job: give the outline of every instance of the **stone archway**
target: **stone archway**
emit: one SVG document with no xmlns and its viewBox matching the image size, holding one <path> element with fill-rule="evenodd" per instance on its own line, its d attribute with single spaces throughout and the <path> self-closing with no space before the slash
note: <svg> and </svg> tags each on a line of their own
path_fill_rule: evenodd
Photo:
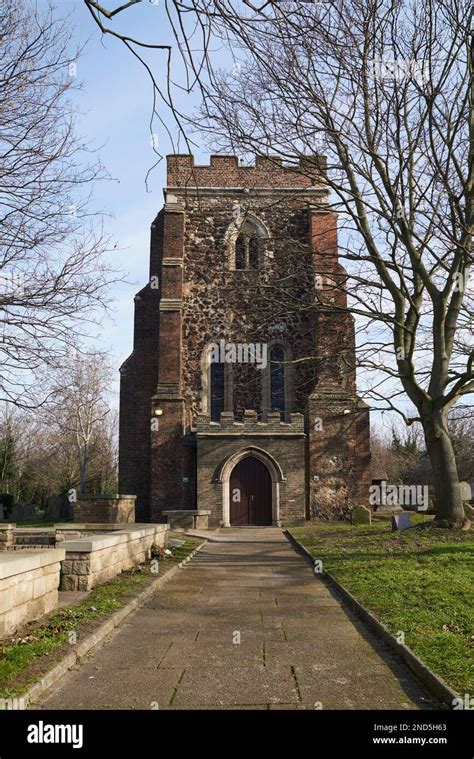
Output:
<svg viewBox="0 0 474 759">
<path fill-rule="evenodd" d="M 286 481 L 281 468 L 277 461 L 266 451 L 255 446 L 249 446 L 232 454 L 227 459 L 222 465 L 216 479 L 217 482 L 222 484 L 222 523 L 224 527 L 230 527 L 230 481 L 231 473 L 239 462 L 248 457 L 252 457 L 258 460 L 265 465 L 270 475 L 271 480 L 272 508 L 272 526 L 280 526 L 280 483 Z"/>
</svg>

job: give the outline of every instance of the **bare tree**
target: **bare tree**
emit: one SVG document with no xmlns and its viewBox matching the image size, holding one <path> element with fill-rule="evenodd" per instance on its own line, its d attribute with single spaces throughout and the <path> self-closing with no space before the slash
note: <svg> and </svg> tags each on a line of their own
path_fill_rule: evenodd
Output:
<svg viewBox="0 0 474 759">
<path fill-rule="evenodd" d="M 75 447 L 79 471 L 79 489 L 82 494 L 87 492 L 91 454 L 99 434 L 103 434 L 105 421 L 110 412 L 107 397 L 112 379 L 112 371 L 108 357 L 104 353 L 90 352 L 82 355 L 76 354 L 64 368 L 63 373 L 58 378 L 58 385 L 52 391 L 49 403 L 44 408 L 44 416 L 50 420 L 51 428 L 56 429 L 64 440 L 72 440 Z"/>
<path fill-rule="evenodd" d="M 108 408 L 107 400 L 103 401 L 102 411 L 88 436 L 81 433 L 81 422 L 87 429 L 86 416 L 86 399 L 84 389 L 76 387 L 74 395 L 82 395 L 82 406 L 80 412 L 73 404 L 70 391 L 66 395 L 60 381 L 55 393 L 50 399 L 50 405 L 46 404 L 39 410 L 24 410 L 5 403 L 0 412 L 0 494 L 11 494 L 14 501 L 28 501 L 37 504 L 45 505 L 49 496 L 66 493 L 72 488 L 81 488 L 81 473 L 86 484 L 82 488 L 88 492 L 103 494 L 117 492 L 117 412 Z M 76 374 L 69 365 L 67 375 L 69 383 L 77 380 Z M 84 448 L 87 443 L 87 467 L 84 475 Z M 105 383 L 101 393 L 105 394 L 108 387 Z"/>
<path fill-rule="evenodd" d="M 212 144 L 245 155 L 272 157 L 318 181 L 322 175 L 332 193 L 330 207 L 339 214 L 341 258 L 345 259 L 347 272 L 328 278 L 313 307 L 338 309 L 335 290 L 342 290 L 349 296 L 349 311 L 356 316 L 359 339 L 359 364 L 372 374 L 365 392 L 374 407 L 399 412 L 407 424 L 421 424 L 431 463 L 436 496 L 437 525 L 459 527 L 465 525 L 456 460 L 448 424 L 448 411 L 474 391 L 471 267 L 472 263 L 474 114 L 472 9 L 470 0 L 352 0 L 329 2 L 246 2 L 196 0 L 187 4 L 172 2 L 173 8 L 184 9 L 234 53 L 237 64 L 231 73 L 214 70 L 212 56 L 204 55 L 198 78 L 205 108 L 194 124 L 202 131 L 204 114 Z M 269 298 L 283 308 L 286 295 L 281 282 L 275 281 L 267 290 Z M 313 242 L 324 265 L 323 240 Z M 114 14 L 128 12 L 131 2 L 115 8 Z M 84 0 L 99 11 L 98 4 Z"/>
<path fill-rule="evenodd" d="M 68 95 L 76 85 L 76 63 L 80 51 L 71 45 L 71 24 L 55 18 L 51 7 L 42 13 L 30 2 L 5 1 L 0 16 L 0 398 L 25 407 L 41 402 L 40 386 L 45 372 L 57 367 L 70 352 L 70 348 L 98 318 L 107 302 L 107 288 L 114 278 L 102 255 L 107 245 L 101 227 L 88 209 L 93 182 L 103 171 L 75 132 L 75 114 Z"/>
<path fill-rule="evenodd" d="M 123 44 L 133 57 L 143 68 L 151 84 L 152 102 L 149 124 L 153 150 L 157 157 L 156 163 L 151 167 L 146 176 L 146 182 L 151 171 L 163 158 L 155 130 L 156 121 L 166 133 L 175 150 L 182 140 L 190 150 L 189 134 L 186 128 L 186 117 L 176 105 L 176 91 L 189 93 L 196 89 L 201 91 L 206 88 L 209 76 L 212 72 L 209 56 L 214 8 L 214 0 L 151 0 L 146 4 L 141 0 L 130 0 L 126 2 L 112 2 L 109 7 L 95 0 L 84 0 L 85 6 L 102 34 Z M 138 39 L 121 30 L 115 23 L 119 18 L 127 20 L 133 8 L 145 4 L 149 13 L 154 13 L 154 21 L 150 25 L 152 31 L 149 39 Z M 180 65 L 184 73 L 181 80 L 178 70 Z M 171 125 L 167 120 L 171 115 Z"/>
<path fill-rule="evenodd" d="M 238 73 L 221 73 L 219 87 L 204 99 L 209 128 L 213 141 L 237 151 L 284 159 L 299 172 L 298 158 L 316 156 L 305 162 L 305 172 L 317 181 L 323 166 L 324 178 L 332 192 L 332 208 L 340 214 L 341 254 L 347 263 L 347 276 L 337 277 L 318 295 L 323 304 L 327 293 L 341 288 L 349 295 L 351 312 L 357 316 L 360 336 L 359 363 L 374 374 L 367 391 L 374 407 L 398 411 L 408 424 L 421 423 L 433 471 L 438 524 L 459 527 L 465 522 L 447 413 L 460 399 L 474 392 L 471 268 L 472 262 L 474 108 L 471 3 L 451 0 L 410 2 L 348 0 L 335 4 L 270 3 L 263 18 L 231 16 L 232 3 L 224 3 L 223 34 L 233 35 L 240 54 L 246 57 Z M 407 396 L 414 410 L 407 410 Z"/>
</svg>

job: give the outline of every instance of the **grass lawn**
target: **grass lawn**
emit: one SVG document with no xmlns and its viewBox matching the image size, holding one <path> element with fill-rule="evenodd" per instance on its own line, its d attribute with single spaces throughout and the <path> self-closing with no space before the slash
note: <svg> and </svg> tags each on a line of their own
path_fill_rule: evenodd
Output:
<svg viewBox="0 0 474 759">
<path fill-rule="evenodd" d="M 329 572 L 343 585 L 395 635 L 401 631 L 405 633 L 405 643 L 437 674 L 461 694 L 474 692 L 474 533 L 435 529 L 413 529 L 392 533 L 389 519 L 380 516 L 373 519 L 372 526 L 354 526 L 340 523 L 314 522 L 307 526 L 291 528 L 291 533 L 318 559 L 323 562 L 323 569 Z"/>
<path fill-rule="evenodd" d="M 62 608 L 51 614 L 41 622 L 31 622 L 13 636 L 0 642 L 0 698 L 10 698 L 21 695 L 36 681 L 71 651 L 70 640 L 71 633 L 75 633 L 77 642 L 80 642 L 105 621 L 112 613 L 125 606 L 128 602 L 157 578 L 157 574 L 151 572 L 149 563 L 139 571 L 135 568 L 122 573 L 108 582 L 97 586 L 78 605 Z M 173 549 L 173 555 L 159 560 L 159 577 L 164 574 L 190 554 L 203 540 L 176 535 L 180 539 L 185 541 L 183 545 Z"/>
</svg>

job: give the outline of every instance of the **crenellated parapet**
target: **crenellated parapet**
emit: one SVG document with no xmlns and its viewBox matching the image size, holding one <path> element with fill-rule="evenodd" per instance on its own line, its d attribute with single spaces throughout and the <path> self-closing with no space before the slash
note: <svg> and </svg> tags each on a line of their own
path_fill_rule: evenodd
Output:
<svg viewBox="0 0 474 759">
<path fill-rule="evenodd" d="M 304 415 L 299 413 L 291 414 L 288 421 L 282 421 L 280 412 L 268 412 L 264 418 L 259 418 L 256 411 L 246 410 L 241 420 L 236 419 L 233 412 L 221 412 L 219 422 L 212 421 L 208 415 L 202 414 L 197 415 L 195 430 L 198 437 L 214 435 L 237 436 L 254 436 L 259 437 L 280 435 L 304 436 L 305 432 L 304 423 Z"/>
<path fill-rule="evenodd" d="M 194 163 L 194 156 L 190 154 L 175 154 L 167 156 L 167 188 L 185 188 L 198 187 L 202 189 L 221 187 L 235 188 L 240 187 L 264 188 L 273 187 L 292 189 L 306 189 L 323 182 L 326 169 L 326 157 L 319 155 L 296 158 L 293 162 L 284 162 L 279 156 L 257 156 L 254 165 L 248 166 L 242 165 L 236 155 L 211 155 L 209 164 L 200 165 Z"/>
</svg>

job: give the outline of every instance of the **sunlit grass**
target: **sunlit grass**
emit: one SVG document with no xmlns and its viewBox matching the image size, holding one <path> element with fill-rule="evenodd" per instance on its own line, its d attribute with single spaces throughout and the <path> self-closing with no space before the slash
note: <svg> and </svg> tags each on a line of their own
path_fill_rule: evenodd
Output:
<svg viewBox="0 0 474 759">
<path fill-rule="evenodd" d="M 472 533 L 433 529 L 413 529 L 392 533 L 389 520 L 376 518 L 372 526 L 354 526 L 338 523 L 316 522 L 304 527 L 292 528 L 291 532 L 334 577 L 342 584 L 394 634 L 404 632 L 406 644 L 435 672 L 461 693 L 473 692 L 474 686 L 474 538 Z"/>
</svg>

